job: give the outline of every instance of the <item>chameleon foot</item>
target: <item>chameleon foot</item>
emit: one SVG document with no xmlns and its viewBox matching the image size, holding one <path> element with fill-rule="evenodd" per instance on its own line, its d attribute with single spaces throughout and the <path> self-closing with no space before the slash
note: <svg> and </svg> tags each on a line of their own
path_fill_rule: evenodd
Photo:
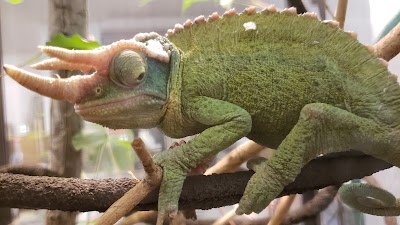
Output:
<svg viewBox="0 0 400 225">
<path fill-rule="evenodd" d="M 174 151 L 177 149 L 170 149 L 157 154 L 153 157 L 155 163 L 163 168 L 163 176 L 160 187 L 158 204 L 159 218 L 164 218 L 164 215 L 166 215 L 171 219 L 177 216 L 178 210 L 178 203 L 184 181 L 185 180 L 188 168 L 183 168 L 180 163 L 175 160 L 170 151 Z"/>
<path fill-rule="evenodd" d="M 267 159 L 261 157 L 250 160 L 247 165 L 248 168 L 254 170 L 256 173 L 252 177 L 248 183 L 247 187 L 243 196 L 236 211 L 237 214 L 249 214 L 253 212 L 259 213 L 266 208 L 271 201 L 275 199 L 277 195 L 282 191 L 282 190 L 274 188 L 274 183 L 270 176 L 264 171 L 268 171 L 268 163 Z"/>
</svg>

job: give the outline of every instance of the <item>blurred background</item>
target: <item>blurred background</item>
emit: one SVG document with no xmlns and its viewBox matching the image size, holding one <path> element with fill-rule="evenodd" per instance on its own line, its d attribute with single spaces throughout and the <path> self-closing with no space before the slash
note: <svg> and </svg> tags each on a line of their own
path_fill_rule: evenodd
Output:
<svg viewBox="0 0 400 225">
<path fill-rule="evenodd" d="M 106 45 L 118 40 L 131 38 L 137 33 L 154 31 L 162 35 L 176 24 L 201 15 L 208 15 L 216 11 L 222 14 L 226 8 L 235 7 L 240 13 L 246 6 L 255 5 L 261 8 L 274 4 L 280 9 L 287 7 L 287 2 L 282 0 L 257 0 L 219 1 L 145 0 L 119 0 L 115 1 L 99 0 L 87 0 L 87 38 Z M 41 165 L 45 167 L 49 166 L 51 143 L 51 101 L 24 88 L 6 76 L 1 78 L 3 91 L 3 110 L 5 117 L 4 131 L 6 135 L 8 154 L 8 162 L 12 164 Z M 127 177 L 131 170 L 136 176 L 141 177 L 141 166 L 128 144 L 135 137 L 141 137 L 153 153 L 169 147 L 174 140 L 164 137 L 157 129 L 126 131 L 113 131 L 94 124 L 84 123 L 81 130 L 73 139 L 73 145 L 82 151 L 82 171 L 80 175 L 84 178 Z M 26 64 L 42 58 L 36 46 L 45 44 L 49 39 L 49 2 L 45 0 L 26 0 L 16 4 L 1 0 L 0 4 L 1 46 L 2 62 L 7 64 L 22 65 L 24 69 L 31 70 Z M 373 44 L 379 39 L 388 23 L 400 13 L 400 1 L 349 0 L 344 30 L 357 32 L 359 41 L 364 44 Z M 387 224 L 382 217 L 358 215 L 335 200 L 321 215 L 316 224 L 356 224 L 360 225 Z M 400 197 L 400 172 L 397 167 L 373 175 L 381 185 L 395 195 Z M 337 1 L 311 0 L 303 0 L 306 10 L 318 13 L 320 19 L 332 19 L 337 5 Z M 45 224 L 45 210 L 34 211 L 12 209 L 14 225 L 31 224 Z M 233 207 L 226 207 L 210 211 L 198 211 L 198 218 L 220 218 Z M 95 212 L 79 214 L 76 224 L 89 224 L 99 215 Z M 395 57 L 389 64 L 389 70 L 396 74 L 400 74 L 400 57 Z M 268 215 L 271 211 L 267 209 L 260 216 L 249 215 L 256 218 Z M 50 72 L 36 71 L 34 72 L 44 76 L 50 76 Z M 226 153 L 221 153 L 218 157 L 222 157 Z M 188 6 L 184 6 L 184 1 Z"/>
</svg>

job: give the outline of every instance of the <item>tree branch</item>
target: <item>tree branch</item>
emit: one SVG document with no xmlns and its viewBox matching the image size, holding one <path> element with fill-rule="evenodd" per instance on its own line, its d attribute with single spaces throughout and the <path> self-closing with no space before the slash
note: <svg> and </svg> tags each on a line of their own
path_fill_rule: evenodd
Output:
<svg viewBox="0 0 400 225">
<path fill-rule="evenodd" d="M 30 176 L 6 173 L 1 173 L 0 178 L 0 207 L 61 210 L 66 211 L 98 211 L 103 212 L 126 192 L 139 182 L 128 178 L 94 180 L 88 179 Z M 351 179 L 363 177 L 392 166 L 385 162 L 355 151 L 351 151 L 343 153 L 336 153 L 314 159 L 304 167 L 301 173 L 294 182 L 285 187 L 280 196 L 318 189 L 331 185 L 339 185 Z M 229 174 L 224 174 L 205 176 L 191 176 L 186 179 L 180 201 L 180 209 L 208 209 L 237 203 L 242 195 L 249 179 L 253 172 L 248 171 Z M 134 210 L 157 210 L 158 189 L 149 194 Z"/>
<path fill-rule="evenodd" d="M 395 57 L 400 51 L 400 23 L 399 23 L 385 36 L 381 39 L 374 45 L 375 49 L 375 55 L 388 61 Z"/>
</svg>

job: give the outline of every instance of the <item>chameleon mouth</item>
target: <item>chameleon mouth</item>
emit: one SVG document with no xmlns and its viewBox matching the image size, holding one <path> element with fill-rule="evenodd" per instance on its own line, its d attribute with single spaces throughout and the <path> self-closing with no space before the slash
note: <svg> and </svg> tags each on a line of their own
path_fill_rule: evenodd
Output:
<svg viewBox="0 0 400 225">
<path fill-rule="evenodd" d="M 94 122 L 98 121 L 114 119 L 120 119 L 125 118 L 124 114 L 127 115 L 134 113 L 137 114 L 143 114 L 151 110 L 160 109 L 166 102 L 165 98 L 160 96 L 156 94 L 146 94 L 148 93 L 134 96 L 121 98 L 111 101 L 102 101 L 79 104 L 75 104 L 74 108 L 76 113 L 87 120 Z"/>
</svg>

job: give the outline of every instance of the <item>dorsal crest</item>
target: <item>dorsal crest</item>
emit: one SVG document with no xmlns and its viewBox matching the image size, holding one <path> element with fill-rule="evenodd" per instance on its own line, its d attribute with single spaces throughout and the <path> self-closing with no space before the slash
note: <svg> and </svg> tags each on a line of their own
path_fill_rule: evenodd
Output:
<svg viewBox="0 0 400 225">
<path fill-rule="evenodd" d="M 297 42 L 305 41 L 313 39 L 317 40 L 327 38 L 323 36 L 329 35 L 336 36 L 335 32 L 339 30 L 343 33 L 338 27 L 338 22 L 334 21 L 318 21 L 315 13 L 306 13 L 298 15 L 295 8 L 289 8 L 279 11 L 272 5 L 259 12 L 257 12 L 255 7 L 250 7 L 239 13 L 232 9 L 227 11 L 221 16 L 217 13 L 213 13 L 207 17 L 203 16 L 196 17 L 193 21 L 188 20 L 183 24 L 176 24 L 174 28 L 167 31 L 166 37 L 179 48 L 184 51 L 190 51 L 197 47 L 201 48 L 204 52 L 214 51 L 217 47 L 222 49 L 237 45 L 238 41 L 244 43 L 243 37 L 249 36 L 246 41 L 252 40 L 263 41 L 279 41 L 285 36 L 295 38 Z"/>
</svg>

